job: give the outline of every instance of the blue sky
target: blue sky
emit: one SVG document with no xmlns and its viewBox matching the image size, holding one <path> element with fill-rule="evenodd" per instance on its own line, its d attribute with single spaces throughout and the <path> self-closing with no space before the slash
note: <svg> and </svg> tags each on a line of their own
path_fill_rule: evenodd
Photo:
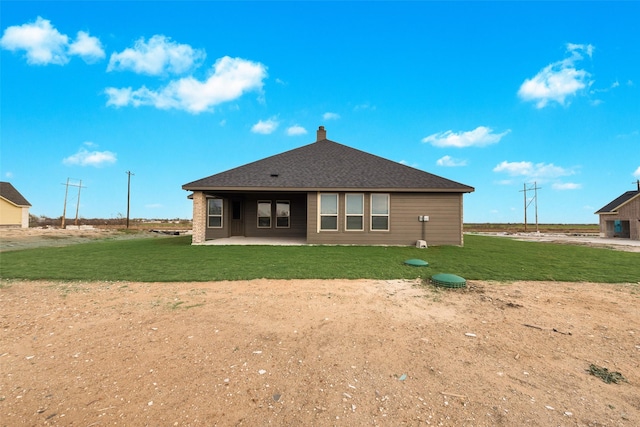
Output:
<svg viewBox="0 0 640 427">
<path fill-rule="evenodd" d="M 475 192 L 465 196 L 465 222 L 523 222 L 523 185 L 538 185 L 538 215 L 540 223 L 596 223 L 595 211 L 625 191 L 637 188 L 632 183 L 640 177 L 640 2 L 130 2 L 1 2 L 0 180 L 9 181 L 31 202 L 34 215 L 61 216 L 67 178 L 82 185 L 79 216 L 112 218 L 127 214 L 127 171 L 131 171 L 131 218 L 191 218 L 191 205 L 182 184 L 315 141 L 317 126 L 324 125 L 329 139 L 475 187 Z M 77 187 L 70 188 L 68 201 L 73 218 L 77 201 Z M 529 223 L 534 219 L 533 201 L 528 210 Z"/>
</svg>

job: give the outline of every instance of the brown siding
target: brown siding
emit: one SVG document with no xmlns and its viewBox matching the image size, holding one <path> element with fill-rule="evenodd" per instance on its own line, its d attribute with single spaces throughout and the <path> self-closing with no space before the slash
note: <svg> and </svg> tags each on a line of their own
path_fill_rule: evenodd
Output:
<svg viewBox="0 0 640 427">
<path fill-rule="evenodd" d="M 613 224 L 607 229 L 607 222 L 610 221 L 612 222 L 616 220 L 629 221 L 630 231 L 630 239 L 635 240 L 640 240 L 640 198 L 637 197 L 630 202 L 624 205 L 619 209 L 617 214 L 600 214 L 599 217 L 600 231 L 602 237 L 613 237 Z"/>
<path fill-rule="evenodd" d="M 229 199 L 225 198 L 223 200 L 223 228 L 208 228 L 208 213 L 206 203 L 204 208 L 205 212 L 204 216 L 205 220 L 206 232 L 206 240 L 216 239 L 221 238 L 226 238 L 230 236 L 230 204 Z"/>
<path fill-rule="evenodd" d="M 429 194 L 413 193 L 390 193 L 390 231 L 370 231 L 370 193 L 365 193 L 364 231 L 345 231 L 345 198 L 344 193 L 339 193 L 338 231 L 324 231 L 318 232 L 317 225 L 318 218 L 317 193 L 308 193 L 307 207 L 308 215 L 307 242 L 313 244 L 364 244 L 415 245 L 416 241 L 424 238 L 428 245 L 462 245 L 462 193 L 433 193 Z M 430 221 L 423 223 L 417 219 L 421 215 L 429 215 Z"/>
<path fill-rule="evenodd" d="M 245 217 L 245 235 L 248 237 L 304 237 L 306 230 L 306 198 L 305 194 L 285 194 L 274 193 L 270 194 L 251 194 L 247 195 L 244 201 Z M 272 202 L 272 221 L 271 228 L 257 228 L 257 202 L 263 200 Z M 276 228 L 276 201 L 290 201 L 290 228 Z"/>
</svg>

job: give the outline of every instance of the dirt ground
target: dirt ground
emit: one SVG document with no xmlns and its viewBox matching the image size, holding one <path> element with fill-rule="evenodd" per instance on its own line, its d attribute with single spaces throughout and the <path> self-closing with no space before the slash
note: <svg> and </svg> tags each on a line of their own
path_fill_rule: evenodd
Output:
<svg viewBox="0 0 640 427">
<path fill-rule="evenodd" d="M 58 247 L 81 243 L 89 242 L 100 239 L 110 239 L 117 240 L 139 238 L 154 238 L 168 235 L 169 231 L 156 232 L 147 230 L 129 230 L 125 231 L 111 228 L 95 228 L 91 226 L 69 226 L 65 230 L 57 227 L 37 228 L 0 228 L 0 252 L 34 248 L 39 247 Z"/>
<path fill-rule="evenodd" d="M 463 289 L 437 288 L 419 281 L 331 280 L 280 281 L 266 280 L 194 283 L 63 282 L 0 280 L 0 425 L 147 426 L 253 426 L 272 425 L 361 426 L 365 425 L 518 426 L 640 426 L 640 283 L 610 285 L 586 283 L 532 282 L 499 283 L 472 281 Z M 592 364 L 621 374 L 625 380 L 610 384 L 587 372 Z"/>
</svg>

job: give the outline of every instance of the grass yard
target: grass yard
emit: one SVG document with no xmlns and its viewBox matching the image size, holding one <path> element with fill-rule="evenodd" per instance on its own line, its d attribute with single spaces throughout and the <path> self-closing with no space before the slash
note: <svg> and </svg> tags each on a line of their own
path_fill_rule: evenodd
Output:
<svg viewBox="0 0 640 427">
<path fill-rule="evenodd" d="M 190 236 L 116 241 L 101 241 L 54 248 L 40 248 L 0 253 L 0 276 L 4 279 L 30 279 L 132 281 L 153 282 L 243 280 L 260 278 L 279 279 L 390 279 L 428 277 L 437 273 L 453 273 L 470 280 L 497 280 L 501 281 L 524 280 L 581 281 L 607 283 L 640 282 L 640 254 L 579 246 L 532 242 L 525 242 L 502 238 L 467 235 L 464 247 L 443 246 L 418 249 L 413 247 L 343 246 L 190 246 Z M 429 267 L 413 267 L 404 265 L 404 261 L 413 257 L 429 261 Z"/>
</svg>

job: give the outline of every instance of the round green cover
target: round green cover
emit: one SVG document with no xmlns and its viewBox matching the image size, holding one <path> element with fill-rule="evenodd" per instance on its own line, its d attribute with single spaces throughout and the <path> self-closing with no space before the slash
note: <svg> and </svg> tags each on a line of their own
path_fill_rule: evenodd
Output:
<svg viewBox="0 0 640 427">
<path fill-rule="evenodd" d="M 457 288 L 466 286 L 466 280 L 459 276 L 452 274 L 439 273 L 441 274 L 432 275 L 431 280 L 436 286 L 440 286 L 453 288 Z"/>
<path fill-rule="evenodd" d="M 418 259 L 410 259 L 403 262 L 407 265 L 414 266 L 420 266 L 420 267 L 430 265 L 426 261 Z"/>
</svg>

